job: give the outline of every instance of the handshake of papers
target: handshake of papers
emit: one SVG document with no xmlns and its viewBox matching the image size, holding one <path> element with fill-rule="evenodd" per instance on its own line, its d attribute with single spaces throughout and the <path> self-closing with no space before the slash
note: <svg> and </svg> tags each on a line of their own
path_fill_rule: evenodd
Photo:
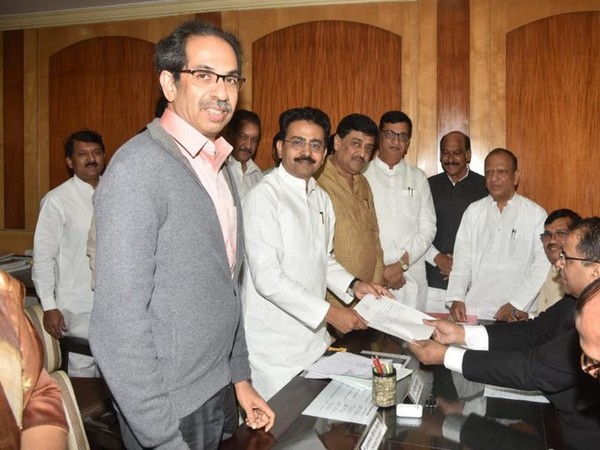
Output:
<svg viewBox="0 0 600 450">
<path fill-rule="evenodd" d="M 434 331 L 433 327 L 428 326 L 423 323 L 423 319 L 435 319 L 424 313 L 387 297 L 383 297 L 376 299 L 372 294 L 367 294 L 362 299 L 354 308 L 356 312 L 368 322 L 368 326 L 383 332 L 400 338 L 409 342 L 416 340 L 420 340 L 429 339 Z"/>
</svg>

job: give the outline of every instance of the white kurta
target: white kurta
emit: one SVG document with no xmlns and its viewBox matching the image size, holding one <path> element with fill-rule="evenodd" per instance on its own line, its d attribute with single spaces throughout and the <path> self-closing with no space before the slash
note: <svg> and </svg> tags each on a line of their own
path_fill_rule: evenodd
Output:
<svg viewBox="0 0 600 450">
<path fill-rule="evenodd" d="M 246 173 L 242 171 L 241 163 L 231 156 L 230 156 L 227 162 L 228 168 L 229 168 L 235 183 L 240 199 L 244 198 L 251 188 L 255 186 L 263 177 L 263 173 L 253 160 L 249 160 L 247 163 Z"/>
<path fill-rule="evenodd" d="M 525 197 L 516 194 L 508 202 L 501 213 L 491 195 L 471 204 L 464 213 L 457 235 L 455 246 L 453 268 L 450 276 L 446 301 L 458 300 L 465 301 L 468 314 L 476 314 L 479 319 L 492 320 L 499 307 L 509 302 L 519 310 L 536 310 L 533 303 L 546 276 L 550 265 L 545 255 L 539 235 L 543 232 L 543 224 L 547 214 L 544 209 Z"/>
<path fill-rule="evenodd" d="M 436 235 L 436 216 L 429 184 L 425 173 L 419 168 L 409 165 L 403 160 L 391 169 L 378 156 L 371 161 L 364 173 L 372 188 L 380 233 L 380 239 L 384 254 L 384 264 L 388 265 L 398 262 L 406 251 L 409 256 L 409 270 L 405 273 L 406 285 L 394 293 L 399 300 L 410 306 L 423 310 L 427 301 L 427 282 L 424 256 Z"/>
<path fill-rule="evenodd" d="M 88 235 L 93 214 L 92 198 L 94 191 L 91 185 L 74 176 L 46 194 L 42 200 L 34 237 L 32 279 L 44 311 L 57 308 L 63 313 L 68 330 L 66 334 L 79 337 L 88 338 L 90 316 L 93 305 L 93 292 L 91 288 L 91 271 L 86 251 Z M 92 376 L 96 373 L 92 358 L 87 357 L 71 358 L 70 354 L 70 376 Z"/>
<path fill-rule="evenodd" d="M 353 278 L 335 259 L 332 246 L 335 222 L 334 210 L 328 195 L 311 178 L 307 193 L 305 181 L 290 175 L 281 165 L 269 174 L 248 193 L 242 205 L 245 233 L 246 260 L 243 277 L 242 296 L 244 308 L 244 321 L 253 385 L 265 399 L 269 399 L 297 374 L 318 359 L 329 346 L 331 339 L 326 329 L 325 316 L 330 306 L 325 299 L 326 287 L 332 289 L 335 294 L 350 301 L 345 292 Z"/>
</svg>

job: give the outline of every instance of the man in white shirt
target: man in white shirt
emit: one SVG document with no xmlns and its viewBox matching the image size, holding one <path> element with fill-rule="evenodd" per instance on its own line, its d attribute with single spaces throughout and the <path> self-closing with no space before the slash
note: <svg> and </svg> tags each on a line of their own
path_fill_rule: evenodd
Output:
<svg viewBox="0 0 600 450">
<path fill-rule="evenodd" d="M 105 148 L 101 137 L 98 133 L 88 130 L 81 130 L 68 137 L 64 143 L 66 162 L 68 166 L 74 173 L 73 177 L 51 191 L 42 199 L 34 239 L 32 278 L 44 312 L 43 324 L 47 332 L 58 340 L 65 334 L 79 337 L 88 338 L 89 322 L 93 304 L 93 293 L 91 287 L 91 272 L 86 252 L 87 239 L 93 213 L 92 197 L 105 166 Z M 71 354 L 69 358 L 69 375 L 74 376 L 96 376 L 96 368 L 92 357 Z"/>
<path fill-rule="evenodd" d="M 569 209 L 560 209 L 550 213 L 544 223 L 544 231 L 540 236 L 546 256 L 551 265 L 546 278 L 540 289 L 537 299 L 537 315 L 561 299 L 565 294 L 564 287 L 560 281 L 560 275 L 558 270 L 555 265 L 557 262 L 570 226 L 581 221 L 581 217 L 576 213 Z"/>
<path fill-rule="evenodd" d="M 370 162 L 365 174 L 372 188 L 384 257 L 384 284 L 394 290 L 394 294 L 399 301 L 421 310 L 425 310 L 427 299 L 427 282 L 424 255 L 431 244 L 436 233 L 436 217 L 429 184 L 426 175 L 421 169 L 407 164 L 404 158 L 408 150 L 412 133 L 412 122 L 406 114 L 400 111 L 389 111 L 382 116 L 379 124 L 380 134 L 378 155 Z"/>
<path fill-rule="evenodd" d="M 239 196 L 243 200 L 248 191 L 262 179 L 263 174 L 260 168 L 254 163 L 253 158 L 257 150 L 261 135 L 261 126 L 259 116 L 255 113 L 251 111 L 241 109 L 236 111 L 233 115 L 228 127 L 228 140 L 233 145 L 233 149 L 227 163 L 237 188 Z"/>
<path fill-rule="evenodd" d="M 491 151 L 485 158 L 485 171 L 486 185 L 490 195 L 470 205 L 464 213 L 456 238 L 453 268 L 449 279 L 446 301 L 451 303 L 450 312 L 455 321 L 465 322 L 467 313 L 475 315 L 480 319 L 506 321 L 523 320 L 528 316 L 524 313 L 531 308 L 535 310 L 534 301 L 550 267 L 539 236 L 543 231 L 543 225 L 546 215 L 544 209 L 532 201 L 515 192 L 520 179 L 516 156 L 506 149 L 498 148 Z"/>
<path fill-rule="evenodd" d="M 368 325 L 354 310 L 331 306 L 325 299 L 327 287 L 346 304 L 368 293 L 378 296 L 389 293 L 381 286 L 359 280 L 349 273 L 336 261 L 333 251 L 335 216 L 331 200 L 324 190 L 317 185 L 313 176 L 325 160 L 330 124 L 327 114 L 315 108 L 305 107 L 285 111 L 279 118 L 280 133 L 277 147 L 281 160 L 281 165 L 269 173 L 246 196 L 242 207 L 245 231 L 246 260 L 242 294 L 244 305 L 244 319 L 253 386 L 266 399 L 270 398 L 298 373 L 318 359 L 327 349 L 331 341 L 326 325 L 330 324 L 344 333 L 357 329 L 365 329 Z"/>
</svg>

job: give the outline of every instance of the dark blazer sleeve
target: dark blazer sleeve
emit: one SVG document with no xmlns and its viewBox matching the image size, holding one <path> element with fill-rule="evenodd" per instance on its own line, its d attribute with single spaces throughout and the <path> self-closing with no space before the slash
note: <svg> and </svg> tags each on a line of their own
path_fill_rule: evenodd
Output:
<svg viewBox="0 0 600 450">
<path fill-rule="evenodd" d="M 574 310 L 576 301 L 573 297 L 565 296 L 561 300 L 534 319 L 522 322 L 506 323 L 497 323 L 486 327 L 489 338 L 489 349 L 496 351 L 513 351 L 530 349 L 544 344 L 550 341 L 560 334 L 574 328 Z"/>
</svg>

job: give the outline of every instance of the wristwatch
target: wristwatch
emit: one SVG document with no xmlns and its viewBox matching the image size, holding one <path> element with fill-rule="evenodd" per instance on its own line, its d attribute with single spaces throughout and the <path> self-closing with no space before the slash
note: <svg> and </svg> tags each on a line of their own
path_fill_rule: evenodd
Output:
<svg viewBox="0 0 600 450">
<path fill-rule="evenodd" d="M 402 270 L 405 272 L 407 271 L 409 267 L 407 263 L 405 263 L 402 259 L 398 262 L 400 262 Z"/>
<path fill-rule="evenodd" d="M 353 288 L 356 283 L 356 282 L 360 281 L 360 279 L 355 277 L 351 282 L 348 287 L 346 292 L 348 296 L 354 297 L 355 295 L 353 289 Z"/>
</svg>

